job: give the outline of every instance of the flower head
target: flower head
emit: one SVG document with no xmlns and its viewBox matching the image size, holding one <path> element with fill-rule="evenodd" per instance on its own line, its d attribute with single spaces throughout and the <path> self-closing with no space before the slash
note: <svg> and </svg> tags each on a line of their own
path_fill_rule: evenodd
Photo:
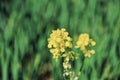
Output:
<svg viewBox="0 0 120 80">
<path fill-rule="evenodd" d="M 86 57 L 90 57 L 92 53 L 93 54 L 96 52 L 92 49 L 93 50 L 88 50 L 87 47 L 91 47 L 96 45 L 96 42 L 91 39 L 90 38 L 88 34 L 86 33 L 79 35 L 78 41 L 76 43 L 76 48 L 80 48 Z"/>
<path fill-rule="evenodd" d="M 61 53 L 65 52 L 66 47 L 67 48 L 71 48 L 72 46 L 72 42 L 71 44 L 72 39 L 68 36 L 68 32 L 66 32 L 66 31 L 63 27 L 60 31 L 60 29 L 54 30 L 52 32 L 49 39 L 48 40 L 48 48 L 50 48 L 50 52 L 53 54 L 53 58 L 57 59 L 61 54 Z M 56 57 L 56 55 L 57 55 L 57 56 Z"/>
</svg>

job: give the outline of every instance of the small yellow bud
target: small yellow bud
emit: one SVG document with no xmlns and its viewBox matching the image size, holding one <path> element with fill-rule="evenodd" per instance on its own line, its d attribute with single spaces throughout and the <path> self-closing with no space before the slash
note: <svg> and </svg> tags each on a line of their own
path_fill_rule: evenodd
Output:
<svg viewBox="0 0 120 80">
<path fill-rule="evenodd" d="M 96 44 L 95 40 L 94 42 L 93 40 L 91 43 L 92 46 L 95 46 Z"/>
<path fill-rule="evenodd" d="M 91 50 L 90 52 L 91 54 L 95 54 L 95 50 Z"/>
</svg>

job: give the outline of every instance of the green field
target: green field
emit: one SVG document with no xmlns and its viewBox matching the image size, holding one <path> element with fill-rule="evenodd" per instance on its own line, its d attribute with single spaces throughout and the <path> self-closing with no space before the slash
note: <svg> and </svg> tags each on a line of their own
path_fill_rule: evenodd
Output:
<svg viewBox="0 0 120 80">
<path fill-rule="evenodd" d="M 52 58 L 52 54 L 50 52 L 48 48 L 48 39 L 53 30 L 64 28 L 68 31 L 70 36 L 74 39 L 73 42 L 75 44 L 75 40 L 79 34 L 83 33 L 87 33 L 96 41 L 96 45 L 94 48 L 95 52 L 94 56 L 93 54 L 90 58 L 85 59 L 84 66 L 80 75 L 79 80 L 120 80 L 120 0 L 0 0 L 0 80 L 64 80 L 63 77 L 62 59 L 57 62 Z M 77 59 L 74 63 L 74 68 L 76 72 L 77 72 L 81 65 L 81 61 Z"/>
</svg>

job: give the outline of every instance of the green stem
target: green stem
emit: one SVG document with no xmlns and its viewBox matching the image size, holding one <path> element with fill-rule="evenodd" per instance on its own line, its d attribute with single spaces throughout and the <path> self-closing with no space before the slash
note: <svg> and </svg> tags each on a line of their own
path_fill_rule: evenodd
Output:
<svg viewBox="0 0 120 80">
<path fill-rule="evenodd" d="M 82 60 L 82 64 L 80 68 L 80 73 L 82 70 L 84 65 L 85 57 L 83 55 Z"/>
</svg>

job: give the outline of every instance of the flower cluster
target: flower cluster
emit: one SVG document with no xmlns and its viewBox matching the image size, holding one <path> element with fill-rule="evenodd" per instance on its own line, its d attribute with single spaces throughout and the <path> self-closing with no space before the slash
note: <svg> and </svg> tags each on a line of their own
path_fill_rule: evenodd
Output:
<svg viewBox="0 0 120 80">
<path fill-rule="evenodd" d="M 63 59 L 62 62 L 63 60 L 62 64 L 63 62 L 63 75 L 65 80 L 78 80 L 83 66 L 85 56 L 86 57 L 90 57 L 92 53 L 93 54 L 96 52 L 92 49 L 91 48 L 91 47 L 96 45 L 96 42 L 91 39 L 87 33 L 81 34 L 79 37 L 77 43 L 76 41 L 76 45 L 75 48 L 80 48 L 80 49 L 84 55 L 83 56 L 82 54 L 83 58 L 81 58 L 82 62 L 82 67 L 81 65 L 79 72 L 78 70 L 78 74 L 74 74 L 74 72 L 72 68 L 72 62 L 80 57 L 81 55 L 74 51 L 75 49 L 71 49 L 75 47 L 72 47 L 72 39 L 69 35 L 67 31 L 63 28 L 61 29 L 53 30 L 51 34 L 50 33 L 50 38 L 48 38 L 48 48 L 50 48 L 50 52 L 53 54 L 53 58 L 57 60 L 59 57 Z"/>
<path fill-rule="evenodd" d="M 66 47 L 67 48 L 71 48 L 72 46 L 72 42 L 71 44 L 72 39 L 68 36 L 68 32 L 66 32 L 66 31 L 63 27 L 60 31 L 60 29 L 54 30 L 52 31 L 52 35 L 51 33 L 49 40 L 48 38 L 48 48 L 50 48 L 50 52 L 53 54 L 53 58 L 55 59 L 59 59 L 57 58 L 60 57 L 62 54 L 61 53 L 65 52 Z"/>
<path fill-rule="evenodd" d="M 92 53 L 93 54 L 96 52 L 92 49 L 90 50 L 86 49 L 89 47 L 89 48 L 96 45 L 96 42 L 91 39 L 90 38 L 88 34 L 86 33 L 79 35 L 78 41 L 76 43 L 76 48 L 80 48 L 86 57 L 90 57 Z"/>
<path fill-rule="evenodd" d="M 71 70 L 72 66 L 70 62 L 73 60 L 74 60 L 74 52 L 72 51 L 68 51 L 70 52 L 66 52 L 61 56 L 64 58 L 63 65 L 64 71 L 63 76 L 68 78 L 65 79 L 66 80 L 71 80 L 72 76 L 73 76 L 74 72 Z M 69 76 L 70 77 L 68 77 L 68 76 Z"/>
</svg>

